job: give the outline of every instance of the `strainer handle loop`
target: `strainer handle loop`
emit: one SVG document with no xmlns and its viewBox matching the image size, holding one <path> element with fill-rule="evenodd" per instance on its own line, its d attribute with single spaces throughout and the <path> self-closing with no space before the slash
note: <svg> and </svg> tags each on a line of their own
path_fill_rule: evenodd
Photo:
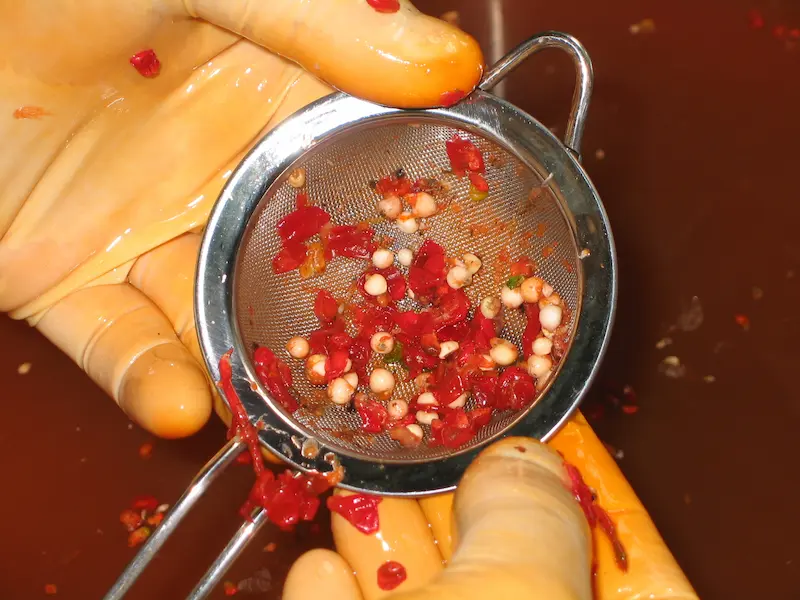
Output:
<svg viewBox="0 0 800 600">
<path fill-rule="evenodd" d="M 553 31 L 536 35 L 516 47 L 489 69 L 479 87 L 485 91 L 489 91 L 532 54 L 547 48 L 558 48 L 568 53 L 572 58 L 577 72 L 574 92 L 564 140 L 565 145 L 578 156 L 593 86 L 593 67 L 589 56 L 582 44 L 575 38 L 567 34 Z"/>
<path fill-rule="evenodd" d="M 212 484 L 225 470 L 247 447 L 238 437 L 234 437 L 210 460 L 204 466 L 198 473 L 178 501 L 166 514 L 164 519 L 147 540 L 104 598 L 104 600 L 118 600 L 124 597 L 144 570 L 184 518 Z M 224 573 L 219 567 L 227 568 L 239 554 L 250 537 L 239 540 L 239 546 L 232 548 L 233 543 L 241 536 L 241 529 L 223 552 L 198 586 L 202 585 L 212 572 L 216 575 L 215 584 Z M 228 551 L 232 554 L 228 560 L 225 556 Z M 204 596 L 193 596 L 193 598 L 200 598 Z"/>
</svg>

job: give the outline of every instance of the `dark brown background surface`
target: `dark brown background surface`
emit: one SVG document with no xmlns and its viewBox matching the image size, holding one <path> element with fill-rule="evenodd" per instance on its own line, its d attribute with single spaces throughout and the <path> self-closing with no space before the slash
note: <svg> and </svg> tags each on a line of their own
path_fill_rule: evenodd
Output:
<svg viewBox="0 0 800 600">
<path fill-rule="evenodd" d="M 797 187 L 800 129 L 800 46 L 793 47 L 791 28 L 800 27 L 798 2 L 723 0 L 665 2 L 621 0 L 611 2 L 510 0 L 418 1 L 418 7 L 435 15 L 458 8 L 462 26 L 480 39 L 489 56 L 493 5 L 502 13 L 498 43 L 505 51 L 537 30 L 554 29 L 573 33 L 585 44 L 595 64 L 596 84 L 583 147 L 584 162 L 607 207 L 616 237 L 621 277 L 618 318 L 610 350 L 590 402 L 611 408 L 594 423 L 602 438 L 623 454 L 620 464 L 702 598 L 800 598 L 799 502 L 800 400 L 796 385 L 800 366 L 800 212 Z M 137 448 L 148 439 L 76 367 L 25 325 L 0 318 L 3 425 L 0 434 L 5 483 L 1 486 L 0 599 L 40 598 L 47 583 L 56 583 L 60 599 L 100 598 L 132 556 L 117 516 L 137 494 L 154 494 L 163 502 L 174 503 L 187 482 L 224 439 L 223 427 L 215 421 L 193 440 L 156 442 L 151 460 L 141 460 Z M 238 466 L 185 523 L 129 597 L 134 598 L 183 598 L 238 524 L 236 510 L 248 490 L 250 471 Z M 508 81 L 507 98 L 562 133 L 573 79 L 569 59 L 548 51 L 518 70 Z M 236 582 L 266 565 L 272 573 L 274 598 L 290 562 L 305 548 L 329 542 L 323 517 L 318 535 L 308 525 L 289 537 L 268 527 L 228 576 Z M 669 331 L 696 295 L 703 310 L 703 322 L 694 332 Z M 608 402 L 628 384 L 637 393 L 639 413 L 625 416 Z M 673 379 L 658 371 L 661 359 L 677 355 L 687 372 Z M 654 19 L 654 32 L 634 34 L 628 28 L 646 18 Z M 761 10 L 766 26 L 753 29 L 747 15 L 753 7 Z M 655 344 L 669 334 L 674 343 L 660 351 Z M 736 323 L 736 314 L 750 319 L 749 332 Z M 31 361 L 30 374 L 17 375 L 17 366 Z M 261 551 L 270 540 L 279 544 L 274 554 Z M 786 40 L 772 28 L 784 24 Z"/>
</svg>

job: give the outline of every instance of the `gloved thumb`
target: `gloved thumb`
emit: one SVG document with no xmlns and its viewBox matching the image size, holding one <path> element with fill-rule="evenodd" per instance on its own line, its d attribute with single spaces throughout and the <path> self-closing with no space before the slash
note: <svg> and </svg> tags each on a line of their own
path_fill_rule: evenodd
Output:
<svg viewBox="0 0 800 600">
<path fill-rule="evenodd" d="M 355 96 L 378 103 L 403 108 L 416 108 L 446 105 L 472 91 L 479 82 L 483 71 L 483 57 L 477 42 L 470 36 L 454 26 L 421 13 L 407 0 L 381 0 L 211 0 L 183 0 L 189 14 L 241 35 L 297 63 L 330 85 Z M 398 5 L 396 12 L 380 12 L 371 4 Z"/>
</svg>

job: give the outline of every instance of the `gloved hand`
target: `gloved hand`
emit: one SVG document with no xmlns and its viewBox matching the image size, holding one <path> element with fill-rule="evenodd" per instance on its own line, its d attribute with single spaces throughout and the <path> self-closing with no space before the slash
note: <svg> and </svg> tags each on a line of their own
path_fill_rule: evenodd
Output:
<svg viewBox="0 0 800 600">
<path fill-rule="evenodd" d="M 329 85 L 370 100 L 401 107 L 435 106 L 444 92 L 471 91 L 482 75 L 483 57 L 475 41 L 457 28 L 419 13 L 407 0 L 400 0 L 399 12 L 380 13 L 365 0 L 82 0 L 6 0 L 0 13 L 0 136 L 6 149 L 0 159 L 0 310 L 31 323 L 74 360 L 140 425 L 163 438 L 192 435 L 207 421 L 215 395 L 203 368 L 193 321 L 192 286 L 200 232 L 227 176 L 257 139 L 298 108 L 332 91 Z"/>
</svg>

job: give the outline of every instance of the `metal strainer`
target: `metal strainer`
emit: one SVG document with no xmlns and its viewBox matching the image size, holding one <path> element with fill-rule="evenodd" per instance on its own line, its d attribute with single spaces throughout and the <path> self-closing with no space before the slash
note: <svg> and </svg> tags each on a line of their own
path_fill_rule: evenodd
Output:
<svg viewBox="0 0 800 600">
<path fill-rule="evenodd" d="M 578 161 L 578 149 L 593 83 L 589 58 L 577 39 L 552 31 L 532 38 L 511 52 L 488 72 L 479 89 L 461 103 L 447 109 L 405 110 L 383 107 L 337 93 L 317 101 L 292 116 L 262 139 L 237 168 L 212 211 L 201 246 L 196 287 L 196 321 L 206 365 L 217 380 L 219 358 L 232 347 L 233 383 L 250 418 L 266 425 L 259 431 L 262 443 L 297 469 L 325 472 L 340 464 L 345 469 L 344 488 L 388 495 L 418 496 L 451 490 L 482 446 L 505 435 L 522 435 L 548 439 L 573 412 L 592 380 L 604 351 L 615 311 L 616 264 L 611 233 L 602 204 Z M 403 448 L 384 434 L 360 435 L 358 413 L 316 399 L 321 392 L 306 382 L 301 361 L 291 361 L 297 395 L 304 400 L 302 409 L 288 415 L 257 381 L 251 356 L 260 344 L 278 351 L 295 335 L 307 335 L 319 327 L 312 311 L 314 289 L 325 288 L 339 298 L 353 294 L 353 282 L 364 270 L 364 261 L 337 258 L 320 278 L 302 280 L 296 271 L 275 276 L 270 262 L 281 247 L 275 223 L 294 208 L 296 192 L 286 181 L 292 169 L 305 168 L 308 196 L 327 211 L 338 225 L 374 218 L 378 199 L 369 182 L 402 168 L 412 180 L 422 177 L 443 178 L 449 188 L 442 200 L 459 204 L 427 220 L 431 226 L 422 233 L 405 234 L 387 222 L 375 224 L 376 232 L 395 238 L 395 248 L 417 248 L 428 237 L 444 246 L 449 257 L 471 252 L 481 257 L 484 267 L 466 290 L 475 307 L 482 297 L 498 294 L 498 279 L 493 272 L 501 252 L 529 256 L 538 264 L 538 273 L 561 295 L 570 312 L 568 349 L 544 392 L 531 408 L 497 414 L 476 438 L 456 451 L 423 443 L 415 449 Z M 531 54 L 546 47 L 557 47 L 572 55 L 578 74 L 564 145 L 547 128 L 512 105 L 486 92 Z M 202 471 L 123 574 L 106 598 L 121 598 L 178 523 L 215 478 L 246 446 L 234 437 Z M 474 141 L 486 158 L 490 197 L 479 203 L 468 200 L 468 181 L 446 175 L 449 165 L 444 142 L 455 133 Z M 202 598 L 210 591 L 266 518 L 265 510 L 258 510 L 236 535 L 189 597 Z M 519 345 L 524 316 L 519 314 L 508 317 L 503 335 Z M 414 386 L 398 373 L 395 397 L 411 398 Z M 412 300 L 403 300 L 401 308 L 412 308 Z"/>
</svg>

